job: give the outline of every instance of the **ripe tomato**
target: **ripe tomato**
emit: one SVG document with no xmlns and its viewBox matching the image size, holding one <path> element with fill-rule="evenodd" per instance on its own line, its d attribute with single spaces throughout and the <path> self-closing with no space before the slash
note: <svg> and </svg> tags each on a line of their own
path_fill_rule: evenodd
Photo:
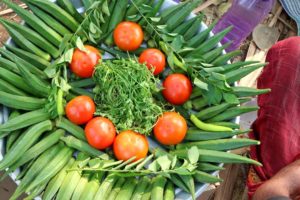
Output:
<svg viewBox="0 0 300 200">
<path fill-rule="evenodd" d="M 166 60 L 165 56 L 160 50 L 152 48 L 151 48 L 143 51 L 139 58 L 139 62 L 142 63 L 146 63 L 146 64 L 149 70 L 150 69 L 154 68 L 153 74 L 156 75 L 160 74 L 164 69 L 166 64 Z"/>
<path fill-rule="evenodd" d="M 79 96 L 77 97 L 76 97 L 67 103 L 66 108 L 66 115 L 69 120 L 74 123 L 78 125 L 81 125 L 86 123 L 93 118 L 93 115 L 95 111 L 95 104 L 93 100 L 90 97 L 86 96 Z"/>
<path fill-rule="evenodd" d="M 99 50 L 92 46 L 87 45 L 83 46 L 86 48 L 87 52 L 82 51 L 78 49 L 75 49 L 73 55 L 72 60 L 70 64 L 70 68 L 73 73 L 82 78 L 88 78 L 92 76 L 94 71 L 94 68 L 98 63 L 101 58 L 101 54 L 100 54 Z"/>
<path fill-rule="evenodd" d="M 181 105 L 183 104 L 189 99 L 192 92 L 192 84 L 191 82 L 185 75 L 181 74 L 171 74 L 164 80 L 163 85 L 164 89 L 163 89 L 162 93 L 165 99 L 172 104 L 177 105 Z"/>
<path fill-rule="evenodd" d="M 135 156 L 137 158 L 134 160 L 138 160 L 147 156 L 148 151 L 149 147 L 148 142 L 145 136 L 140 134 L 133 131 L 124 131 L 117 135 L 117 136 L 114 142 L 113 147 L 114 154 L 118 160 L 127 160 Z"/>
<path fill-rule="evenodd" d="M 122 50 L 127 51 L 133 51 L 139 48 L 143 41 L 144 34 L 140 25 L 134 22 L 124 21 L 126 22 L 123 22 L 119 23 L 114 31 L 113 35 L 115 44 Z"/>
<path fill-rule="evenodd" d="M 112 145 L 114 141 L 116 134 L 116 130 L 113 124 L 109 119 L 102 117 L 97 117 L 95 118 L 94 118 L 88 122 L 85 128 L 85 135 L 89 144 L 94 148 L 102 150 Z"/>
<path fill-rule="evenodd" d="M 181 142 L 184 138 L 188 129 L 187 124 L 184 118 L 179 114 L 175 112 L 165 112 L 158 120 L 154 128 L 154 133 L 155 137 L 161 144 L 168 145 L 175 145 Z"/>
</svg>

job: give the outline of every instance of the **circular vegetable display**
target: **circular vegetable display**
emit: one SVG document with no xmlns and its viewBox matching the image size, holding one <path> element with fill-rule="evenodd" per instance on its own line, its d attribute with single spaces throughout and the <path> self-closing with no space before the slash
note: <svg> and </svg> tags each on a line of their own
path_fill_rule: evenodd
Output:
<svg viewBox="0 0 300 200">
<path fill-rule="evenodd" d="M 0 48 L 0 103 L 4 108 L 4 116 L 10 115 L 0 127 L 0 136 L 3 140 L 2 151 L 3 158 L 0 162 L 0 170 L 5 171 L 4 177 L 20 170 L 17 178 L 21 182 L 10 199 L 16 199 L 25 192 L 29 194 L 28 200 L 38 196 L 44 199 L 174 199 L 177 188 L 176 199 L 194 199 L 203 191 L 204 183 L 213 183 L 221 181 L 213 172 L 223 169 L 220 163 L 244 163 L 260 165 L 257 161 L 228 152 L 230 150 L 252 145 L 258 145 L 259 141 L 236 137 L 249 131 L 241 129 L 234 119 L 241 114 L 257 110 L 258 107 L 241 105 L 256 95 L 267 93 L 268 89 L 257 89 L 234 86 L 234 83 L 253 71 L 265 65 L 250 61 L 229 64 L 230 59 L 239 54 L 238 50 L 225 54 L 224 50 L 229 44 L 219 45 L 219 41 L 230 31 L 230 27 L 215 35 L 209 34 L 215 24 L 206 27 L 202 22 L 202 15 L 191 15 L 192 10 L 198 6 L 201 0 L 194 0 L 176 4 L 169 0 L 147 1 L 127 1 L 105 0 L 83 1 L 84 13 L 79 13 L 70 0 L 58 0 L 54 2 L 42 0 L 23 0 L 31 11 L 22 8 L 8 0 L 2 1 L 11 8 L 25 21 L 27 27 L 0 17 L 0 23 L 8 30 L 13 42 L 5 44 L 5 48 Z"/>
</svg>

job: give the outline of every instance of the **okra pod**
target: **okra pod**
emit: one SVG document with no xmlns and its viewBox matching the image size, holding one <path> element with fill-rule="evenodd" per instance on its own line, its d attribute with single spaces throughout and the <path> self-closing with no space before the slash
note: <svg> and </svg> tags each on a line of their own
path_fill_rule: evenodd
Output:
<svg viewBox="0 0 300 200">
<path fill-rule="evenodd" d="M 183 143 L 176 145 L 176 149 L 182 149 L 189 148 L 195 146 L 199 148 L 199 149 L 216 150 L 221 151 L 232 150 L 248 146 L 254 145 L 258 145 L 261 143 L 260 142 L 255 140 L 242 138 L 236 138 L 232 139 L 221 139 L 205 141 L 195 142 Z"/>
<path fill-rule="evenodd" d="M 196 166 L 198 166 L 197 169 L 204 172 L 211 172 L 215 171 L 224 170 L 224 168 L 220 166 L 208 163 L 200 163 Z"/>
<path fill-rule="evenodd" d="M 47 12 L 53 16 L 56 19 L 71 30 L 71 31 L 76 32 L 79 25 L 79 23 L 68 13 L 63 9 L 61 8 L 56 4 L 50 1 L 38 0 L 22 0 L 27 4 L 32 4 Z"/>
<path fill-rule="evenodd" d="M 203 16 L 201 13 L 200 15 L 198 15 L 196 16 L 196 20 L 189 28 L 184 34 L 183 36 L 186 41 L 190 40 L 193 37 L 197 34 L 201 26 L 201 24 Z"/>
<path fill-rule="evenodd" d="M 42 50 L 26 38 L 19 32 L 14 29 L 8 24 L 0 21 L 2 24 L 6 29 L 9 33 L 15 43 L 23 49 L 31 52 L 47 60 L 50 60 L 51 58 L 51 56 L 49 54 Z"/>
<path fill-rule="evenodd" d="M 27 96 L 27 94 L 21 90 L 17 88 L 9 83 L 1 79 L 0 80 L 0 91 L 6 92 L 14 95 L 23 96 Z"/>
<path fill-rule="evenodd" d="M 221 179 L 217 177 L 202 171 L 198 171 L 198 169 L 193 176 L 196 181 L 202 183 L 213 183 L 222 182 L 222 179 Z"/>
<path fill-rule="evenodd" d="M 137 181 L 135 177 L 131 178 L 129 178 L 122 187 L 120 191 L 116 197 L 115 200 L 130 200 L 135 188 L 137 184 Z"/>
<path fill-rule="evenodd" d="M 47 121 L 42 122 L 35 125 L 27 129 L 25 133 L 22 133 L 25 135 L 22 141 L 18 141 L 18 142 L 5 156 L 1 161 L 0 164 L 0 169 L 3 170 L 5 169 L 14 163 L 20 158 L 24 155 L 25 151 L 29 149 L 37 140 L 41 134 L 52 129 L 52 125 L 51 121 L 47 120 Z M 23 115 L 19 115 L 18 117 L 11 119 L 13 120 Z"/>
<path fill-rule="evenodd" d="M 235 95 L 237 95 L 239 97 L 245 97 L 254 96 L 262 94 L 268 93 L 272 90 L 270 89 L 259 89 L 247 87 L 235 86 L 237 87 L 232 87 L 232 89 Z"/>
<path fill-rule="evenodd" d="M 237 81 L 241 79 L 249 74 L 254 71 L 260 68 L 265 66 L 268 63 L 265 63 L 261 64 L 257 64 L 246 67 L 241 68 L 233 71 L 228 72 L 224 74 L 226 78 L 227 83 L 232 84 L 236 81 Z"/>
<path fill-rule="evenodd" d="M 196 113 L 195 116 L 201 120 L 206 120 L 213 117 L 226 110 L 232 106 L 232 104 L 228 103 L 221 103 L 221 104 L 214 106 L 209 107 L 200 111 L 201 112 Z"/>
<path fill-rule="evenodd" d="M 66 34 L 72 34 L 68 29 L 59 22 L 46 12 L 35 6 L 36 5 L 30 4 L 29 3 L 27 4 L 31 11 L 38 17 L 48 25 L 58 32 L 63 38 Z"/>
<path fill-rule="evenodd" d="M 0 125 L 0 135 L 4 133 L 2 132 L 9 132 L 13 131 L 30 126 L 46 120 L 50 118 L 49 114 L 45 111 L 42 109 L 34 111 L 33 111 L 22 114 L 19 116 L 6 122 L 6 123 Z"/>
<path fill-rule="evenodd" d="M 67 131 L 77 138 L 81 140 L 86 141 L 84 130 L 79 126 L 73 123 L 67 119 L 63 117 L 61 118 L 56 120 L 56 126 L 63 129 Z"/>
<path fill-rule="evenodd" d="M 45 167 L 36 177 L 28 186 L 28 188 L 24 191 L 29 191 L 37 186 L 42 183 L 46 183 L 50 181 L 50 179 L 54 177 L 68 162 L 71 159 L 73 152 L 70 148 L 66 147 L 64 147 Z"/>
<path fill-rule="evenodd" d="M 83 173 L 83 174 L 77 185 L 75 189 L 76 192 L 73 193 L 71 200 L 80 200 L 80 197 L 89 180 L 89 178 L 90 174 L 88 173 Z M 97 199 L 96 197 L 95 199 Z"/>
<path fill-rule="evenodd" d="M 209 122 L 217 122 L 230 120 L 236 117 L 237 116 L 241 115 L 246 113 L 255 111 L 259 109 L 259 107 L 255 106 L 239 106 L 231 108 L 216 116 L 207 120 Z"/>
<path fill-rule="evenodd" d="M 231 59 L 241 54 L 241 51 L 239 50 L 235 50 L 220 56 L 214 60 L 211 64 L 216 65 L 216 66 L 225 64 Z"/>
<path fill-rule="evenodd" d="M 160 175 L 156 176 L 153 180 L 153 183 L 151 193 L 151 200 L 159 200 L 163 199 L 164 190 L 165 184 L 166 186 L 167 179 L 164 177 Z"/>
<path fill-rule="evenodd" d="M 19 48 L 15 47 L 14 46 L 5 44 L 6 49 L 7 49 L 12 52 L 16 55 L 24 60 L 25 60 L 38 68 L 42 70 L 46 69 L 50 64 L 50 62 L 45 59 L 34 54 L 28 51 L 23 50 Z"/>
<path fill-rule="evenodd" d="M 99 157 L 103 159 L 109 159 L 109 156 L 107 154 L 92 147 L 87 143 L 84 141 L 79 140 L 72 136 L 65 136 L 67 137 L 62 137 L 61 140 L 68 146 L 75 149 L 85 153 L 91 156 L 95 157 Z"/>
<path fill-rule="evenodd" d="M 217 22 L 218 21 L 214 21 L 208 28 L 202 31 L 192 38 L 187 42 L 187 46 L 196 48 L 197 47 L 201 45 L 208 37 L 212 30 L 215 26 Z"/>
<path fill-rule="evenodd" d="M 167 200 L 174 200 L 175 198 L 175 193 L 174 184 L 170 181 L 168 181 L 164 192 L 164 198 L 162 199 Z"/>
<path fill-rule="evenodd" d="M 77 10 L 73 4 L 70 0 L 58 0 L 56 1 L 59 6 L 63 9 L 65 10 L 72 16 L 80 23 L 84 20 L 84 18 Z"/>
<path fill-rule="evenodd" d="M 17 62 L 23 61 L 22 62 L 22 64 L 25 65 L 21 67 L 23 68 L 26 67 L 28 71 L 29 71 L 33 74 L 38 76 L 44 79 L 47 77 L 46 74 L 35 66 L 34 66 L 30 63 L 20 58 L 13 53 L 5 49 L 1 48 L 0 47 L 0 52 L 2 55 L 10 60 L 15 63 L 15 68 L 16 66 L 19 72 L 20 70 L 17 66 Z"/>
<path fill-rule="evenodd" d="M 147 188 L 151 182 L 149 177 L 145 176 L 144 176 L 142 177 L 141 177 L 138 184 L 135 189 L 131 198 L 131 199 L 140 200 L 141 200 L 144 193 Z"/>
<path fill-rule="evenodd" d="M 55 131 L 54 131 L 44 138 L 39 142 L 26 151 L 22 157 L 15 163 L 13 165 L 11 168 L 14 170 L 28 162 L 38 156 L 57 143 L 62 136 L 64 135 L 65 131 L 59 129 Z"/>
<path fill-rule="evenodd" d="M 96 194 L 94 199 L 96 200 L 107 199 L 114 185 L 117 181 L 117 176 L 113 174 L 109 174 L 102 183 L 99 188 Z"/>
<path fill-rule="evenodd" d="M 254 160 L 238 155 L 232 153 L 224 152 L 220 151 L 210 150 L 199 149 L 199 161 L 197 162 L 203 162 L 222 163 L 239 163 L 252 164 L 256 165 L 261 166 L 261 163 L 257 162 L 259 161 Z M 188 154 L 187 151 L 189 150 L 185 149 L 181 149 L 179 150 L 175 150 L 170 152 L 171 154 L 176 155 L 181 158 L 187 158 Z"/>
<path fill-rule="evenodd" d="M 230 28 L 227 28 L 213 36 L 209 38 L 203 43 L 198 47 L 191 53 L 187 55 L 188 57 L 196 52 L 198 53 L 196 54 L 204 54 L 216 47 L 217 45 L 224 37 L 232 28 L 233 27 L 228 27 Z"/>
<path fill-rule="evenodd" d="M 73 159 L 72 157 L 68 162 L 68 164 L 54 177 L 51 180 L 48 184 L 43 194 L 43 199 L 45 200 L 49 200 L 53 199 L 56 194 L 58 191 L 64 180 L 67 175 L 67 170 L 71 168 L 71 167 L 75 161 L 74 157 Z"/>
<path fill-rule="evenodd" d="M 33 182 L 34 179 L 36 179 L 38 173 L 45 169 L 46 165 L 50 164 L 49 163 L 61 150 L 63 148 L 62 145 L 58 144 L 44 152 L 41 156 L 39 156 L 35 162 L 30 167 L 24 177 L 23 177 L 21 182 L 15 191 L 11 198 L 12 199 L 14 200 L 24 192 L 29 185 L 29 184 Z"/>
<path fill-rule="evenodd" d="M 116 183 L 113 187 L 113 189 L 112 189 L 110 194 L 109 195 L 107 200 L 115 200 L 115 199 L 120 191 L 125 182 L 125 178 L 122 177 L 118 178 L 118 179 Z"/>
<path fill-rule="evenodd" d="M 60 44 L 63 38 L 55 31 L 47 25 L 37 17 L 33 14 L 17 5 L 8 0 L 3 0 L 3 2 L 15 11 L 23 20 L 41 35 L 57 47 L 59 47 Z"/>
<path fill-rule="evenodd" d="M 216 132 L 197 130 L 188 130 L 188 131 L 185 137 L 185 141 L 202 141 L 219 139 L 226 138 L 230 138 L 236 135 L 244 134 L 250 132 L 250 130 L 239 130 L 220 132 Z"/>
<path fill-rule="evenodd" d="M 30 111 L 36 110 L 44 107 L 45 103 L 46 103 L 46 99 L 41 99 L 32 97 L 22 96 L 12 94 L 8 94 L 10 93 L 0 91 L 0 96 L 1 96 L 0 100 L 0 104 L 1 104 L 10 108 L 23 110 Z"/>
</svg>

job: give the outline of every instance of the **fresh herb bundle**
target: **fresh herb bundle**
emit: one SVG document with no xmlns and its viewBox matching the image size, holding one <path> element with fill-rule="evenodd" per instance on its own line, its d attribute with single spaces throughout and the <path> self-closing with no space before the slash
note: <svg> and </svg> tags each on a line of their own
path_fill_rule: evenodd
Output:
<svg viewBox="0 0 300 200">
<path fill-rule="evenodd" d="M 155 78 L 151 71 L 144 65 L 139 63 L 133 59 L 121 59 L 119 60 L 109 60 L 103 62 L 96 67 L 93 78 L 96 84 L 94 91 L 95 95 L 95 102 L 97 105 L 96 115 L 104 116 L 112 120 L 119 131 L 128 130 L 134 130 L 142 134 L 148 135 L 151 131 L 159 115 L 161 115 L 163 111 L 162 107 L 157 103 L 153 97 L 153 94 L 159 92 L 159 79 Z"/>
</svg>

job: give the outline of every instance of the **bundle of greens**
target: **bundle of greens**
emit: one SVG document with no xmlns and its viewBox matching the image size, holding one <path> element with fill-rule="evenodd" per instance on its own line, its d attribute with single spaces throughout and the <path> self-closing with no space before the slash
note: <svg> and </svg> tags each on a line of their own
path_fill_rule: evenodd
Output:
<svg viewBox="0 0 300 200">
<path fill-rule="evenodd" d="M 140 64 L 133 59 L 112 60 L 105 61 L 96 67 L 94 74 L 94 79 L 96 86 L 94 90 L 95 96 L 95 102 L 97 105 L 96 115 L 104 116 L 112 120 L 119 131 L 126 130 L 134 130 L 142 134 L 149 134 L 151 131 L 159 115 L 161 115 L 163 111 L 162 107 L 158 104 L 152 96 L 159 91 L 159 79 L 155 78 L 151 71 L 149 71 L 145 65 Z"/>
</svg>

